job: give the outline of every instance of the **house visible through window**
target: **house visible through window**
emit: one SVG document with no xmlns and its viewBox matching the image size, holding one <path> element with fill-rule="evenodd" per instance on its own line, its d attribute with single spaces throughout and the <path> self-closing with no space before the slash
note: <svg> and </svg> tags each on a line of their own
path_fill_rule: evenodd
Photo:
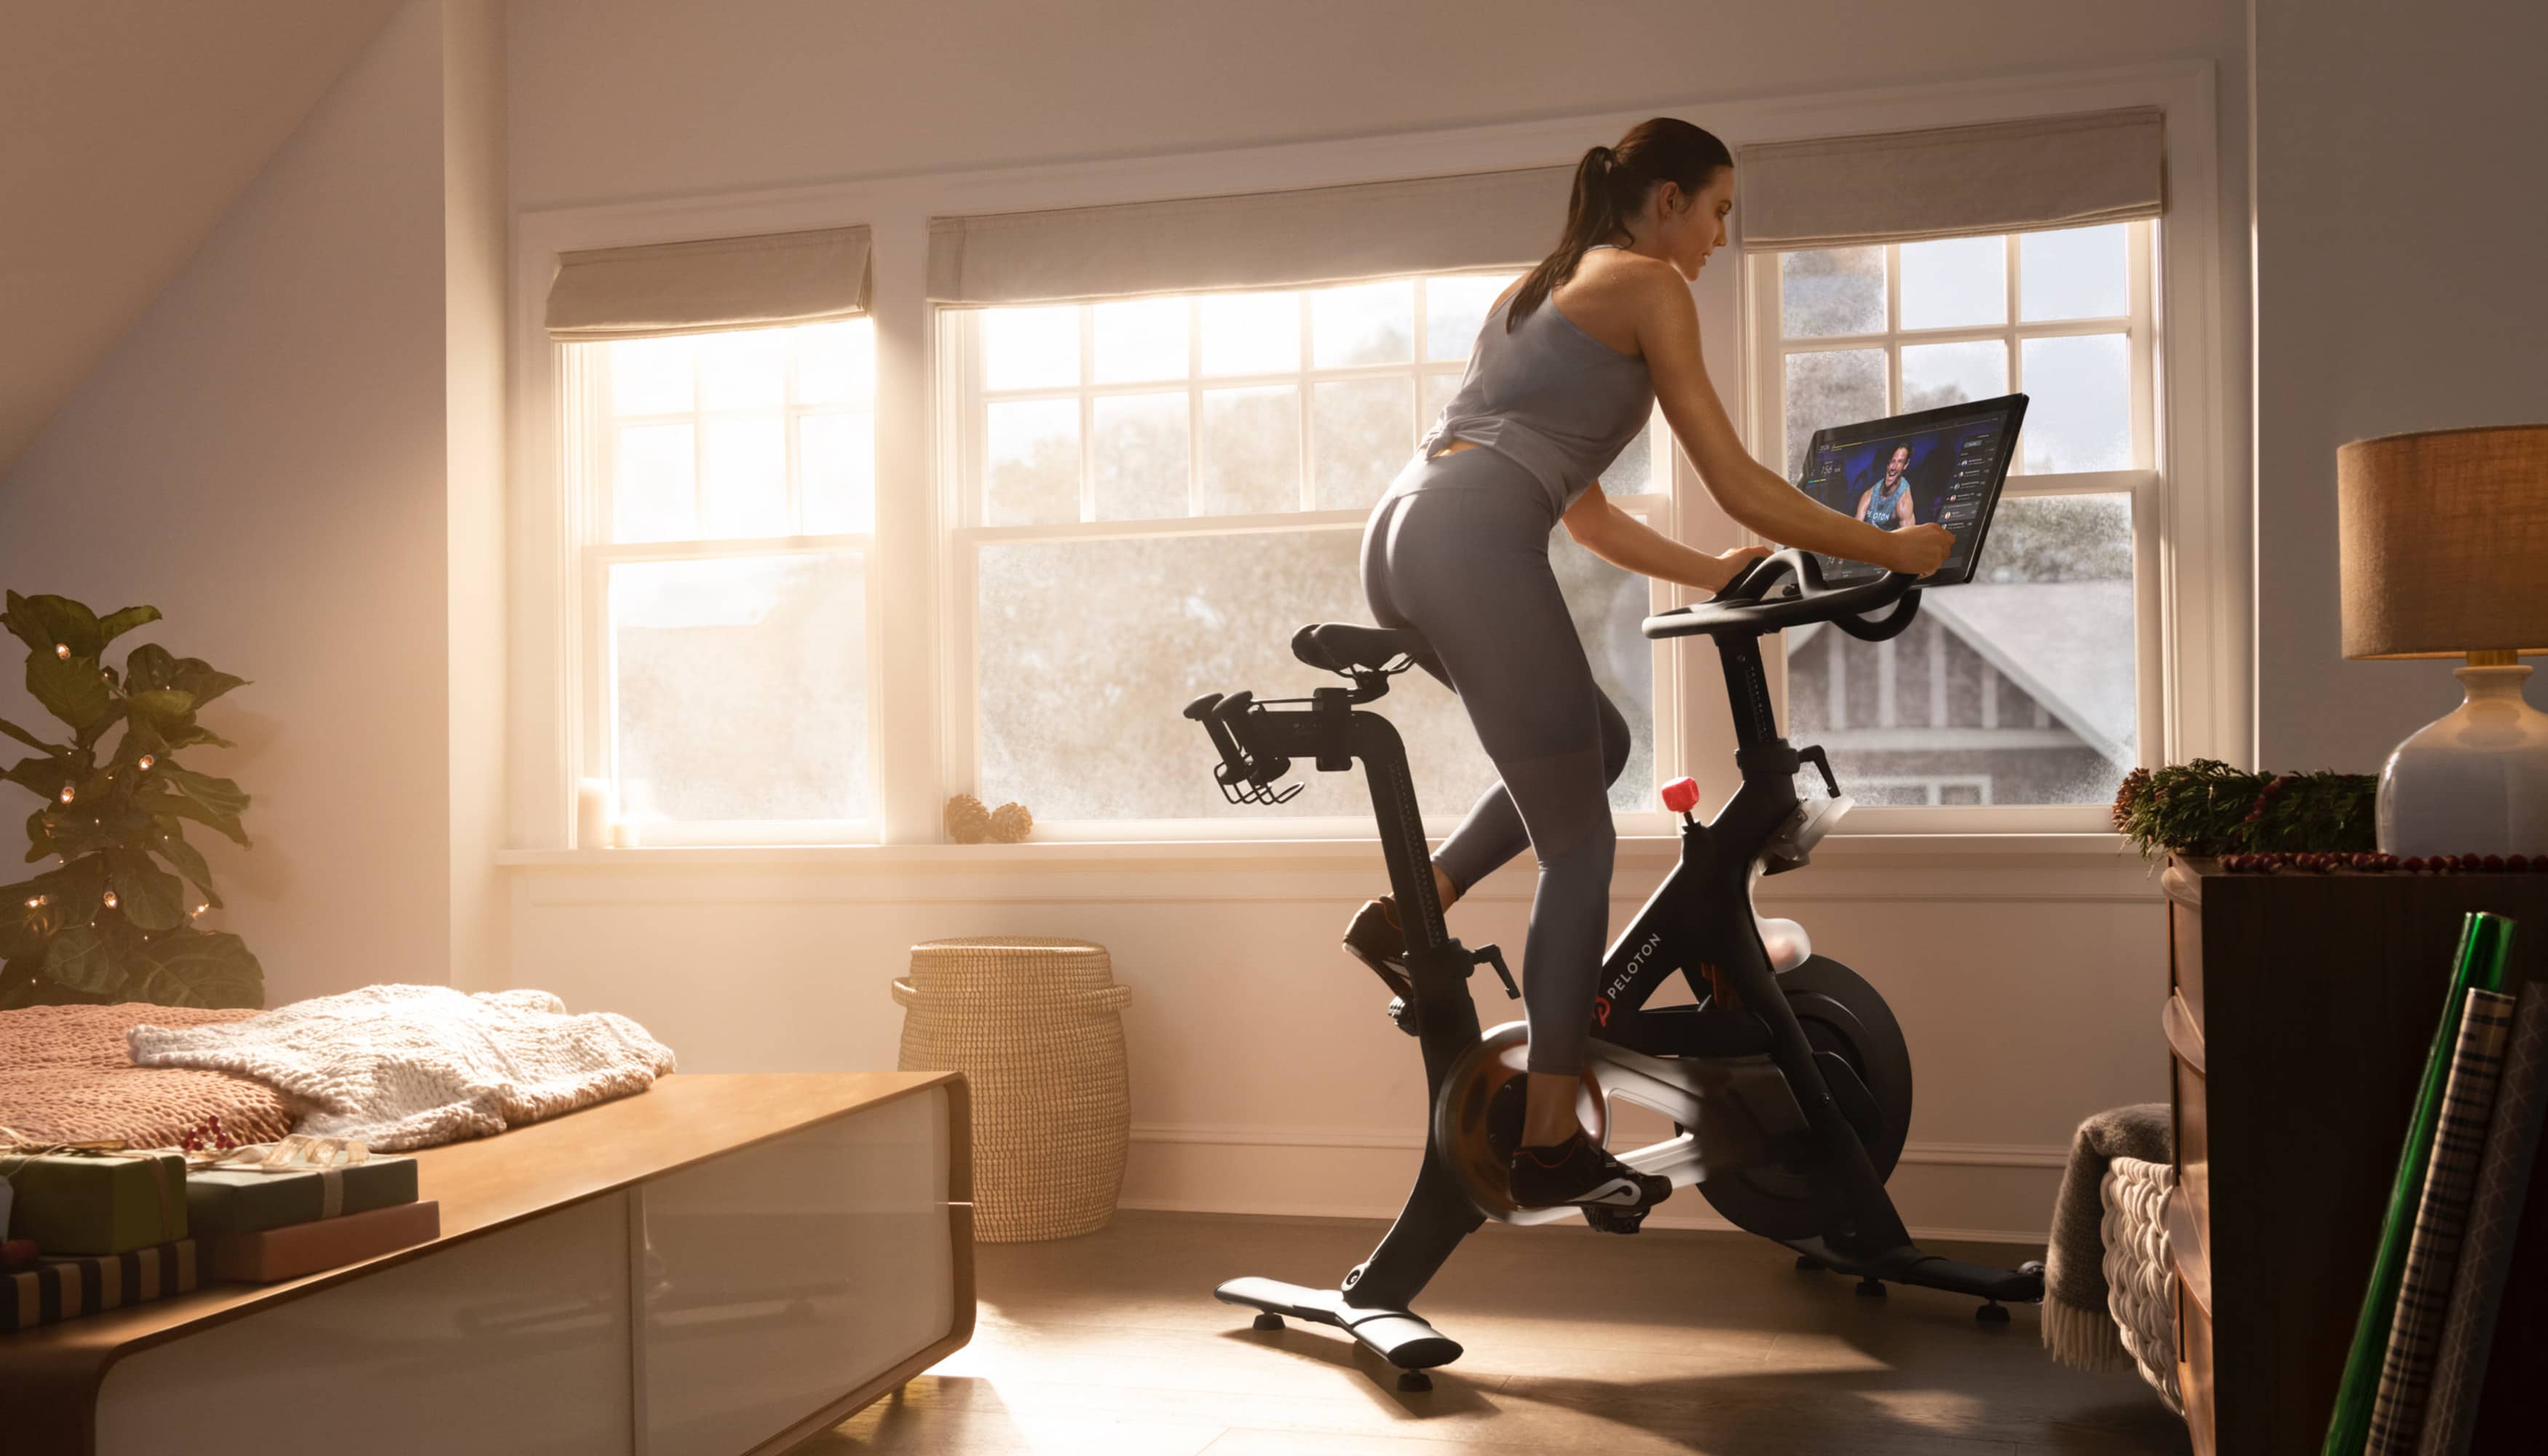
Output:
<svg viewBox="0 0 2548 1456">
<path fill-rule="evenodd" d="M 796 326 L 576 344 L 588 503 L 583 565 L 589 681 L 587 765 L 614 780 L 618 810 L 650 843 L 858 838 L 872 817 L 868 781 L 867 578 L 874 499 L 872 323 L 857 319 Z"/>
<path fill-rule="evenodd" d="M 1227 806 L 1210 778 L 1208 748 L 1179 709 L 1204 690 L 1302 695 L 1320 682 L 1287 648 L 1295 629 L 1316 620 L 1369 621 L 1358 569 L 1363 521 L 1457 384 L 1485 315 L 1512 273 L 1430 276 L 1332 287 L 948 312 L 946 339 L 960 397 L 947 402 L 961 424 L 956 613 L 969 618 L 971 761 L 980 797 L 1030 803 L 1041 822 L 1174 820 L 1268 814 Z M 1633 724 L 1637 749 L 1612 801 L 1643 808 L 1652 793 L 1655 698 L 1640 621 L 1651 607 L 1647 583 L 1592 558 L 1558 532 L 1551 554 L 1600 682 Z M 1424 809 L 1443 826 L 1495 777 L 1453 696 L 1417 673 L 1393 690 L 1388 714 L 1408 744 Z M 1644 513 L 1667 505 L 1649 428 L 1603 480 L 1606 493 Z M 1337 776 L 1279 812 L 1329 816 L 1367 813 L 1360 785 Z"/>
<path fill-rule="evenodd" d="M 2138 643 L 2152 627 L 2136 601 L 2136 493 L 2155 490 L 2149 223 L 1769 255 L 1752 260 L 1765 303 L 1764 373 L 1779 392 L 1778 426 L 1789 478 L 1798 478 L 1815 429 L 2021 391 L 2031 397 L 2019 456 L 1972 584 L 1927 592 L 1919 618 L 1900 638 L 1866 644 L 1825 627 L 1785 633 L 1788 736 L 1826 746 L 1846 787 L 1865 803 L 1930 805 L 2066 804 L 2103 802 L 2139 756 Z"/>
</svg>

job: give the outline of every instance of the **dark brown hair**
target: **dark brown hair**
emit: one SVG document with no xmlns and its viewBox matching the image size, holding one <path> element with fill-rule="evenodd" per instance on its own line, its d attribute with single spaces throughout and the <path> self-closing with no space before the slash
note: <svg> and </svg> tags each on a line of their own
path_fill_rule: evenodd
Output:
<svg viewBox="0 0 2548 1456">
<path fill-rule="evenodd" d="M 1651 188 L 1668 181 L 1694 195 L 1709 183 L 1717 169 L 1734 164 L 1730 151 L 1716 136 L 1678 118 L 1656 117 L 1629 130 L 1616 145 L 1589 148 L 1577 167 L 1565 228 L 1558 246 L 1525 277 L 1507 309 L 1507 331 L 1537 309 L 1556 288 L 1572 277 L 1587 250 L 1627 231 L 1626 222 L 1642 207 Z"/>
</svg>

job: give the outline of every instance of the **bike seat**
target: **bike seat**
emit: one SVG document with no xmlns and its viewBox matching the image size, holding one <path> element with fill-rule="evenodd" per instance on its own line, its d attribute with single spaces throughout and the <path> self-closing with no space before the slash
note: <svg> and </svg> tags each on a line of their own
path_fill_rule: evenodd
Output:
<svg viewBox="0 0 2548 1456">
<path fill-rule="evenodd" d="M 1326 671 L 1349 674 L 1358 671 L 1379 671 L 1404 658 L 1416 658 L 1430 651 L 1421 633 L 1411 628 L 1394 628 L 1338 623 L 1304 625 L 1291 640 L 1295 657 L 1307 665 Z"/>
</svg>

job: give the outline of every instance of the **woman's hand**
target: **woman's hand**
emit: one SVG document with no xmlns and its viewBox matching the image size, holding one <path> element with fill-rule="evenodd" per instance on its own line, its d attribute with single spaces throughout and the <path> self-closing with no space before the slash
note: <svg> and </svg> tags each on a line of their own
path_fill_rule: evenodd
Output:
<svg viewBox="0 0 2548 1456">
<path fill-rule="evenodd" d="M 1723 573 L 1716 581 L 1701 584 L 1712 593 L 1720 592 L 1751 563 L 1763 559 L 1772 553 L 1773 547 L 1753 544 L 1714 554 L 1709 559 L 1722 565 Z"/>
<path fill-rule="evenodd" d="M 1939 524 L 1905 526 L 1888 534 L 1885 554 L 1873 562 L 1891 570 L 1915 576 L 1925 576 L 1943 567 L 1952 552 L 1955 542 L 1954 534 Z"/>
</svg>

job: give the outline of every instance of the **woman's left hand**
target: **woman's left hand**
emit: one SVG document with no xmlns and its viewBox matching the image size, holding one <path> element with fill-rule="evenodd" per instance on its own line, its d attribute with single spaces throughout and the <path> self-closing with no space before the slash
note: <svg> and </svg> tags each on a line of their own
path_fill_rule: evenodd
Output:
<svg viewBox="0 0 2548 1456">
<path fill-rule="evenodd" d="M 1711 592 L 1720 591 L 1751 563 L 1771 555 L 1773 548 L 1763 545 L 1750 545 L 1715 554 L 1712 559 L 1722 565 L 1722 575 L 1707 587 Z"/>
</svg>

